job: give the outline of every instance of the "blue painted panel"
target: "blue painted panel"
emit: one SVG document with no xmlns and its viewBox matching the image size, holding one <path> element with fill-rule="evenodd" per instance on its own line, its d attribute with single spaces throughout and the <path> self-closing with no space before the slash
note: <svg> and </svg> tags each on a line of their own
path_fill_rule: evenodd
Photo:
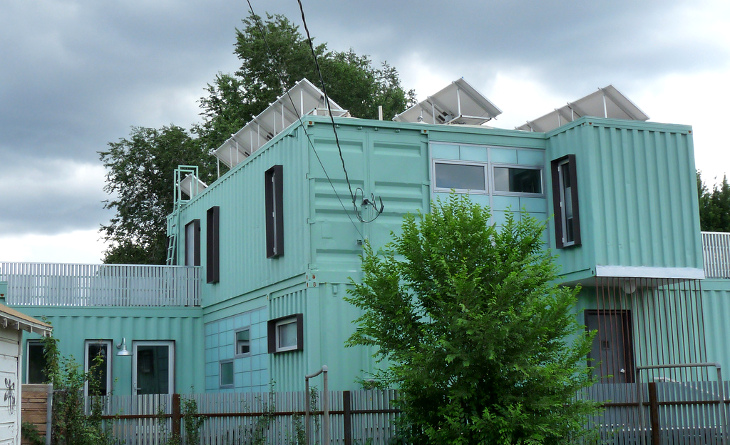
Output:
<svg viewBox="0 0 730 445">
<path fill-rule="evenodd" d="M 520 198 L 515 196 L 492 196 L 493 208 L 494 211 L 501 211 L 510 210 L 517 213 L 520 209 Z"/>
<path fill-rule="evenodd" d="M 487 148 L 483 146 L 460 145 L 460 155 L 459 159 L 469 161 L 488 162 L 488 155 Z"/>
<path fill-rule="evenodd" d="M 544 150 L 517 150 L 517 163 L 521 165 L 536 165 L 543 166 L 545 162 L 545 154 Z"/>
<path fill-rule="evenodd" d="M 447 144 L 431 143 L 431 154 L 433 158 L 440 159 L 459 159 L 459 145 Z"/>
<path fill-rule="evenodd" d="M 494 163 L 517 164 L 517 150 L 505 148 L 496 148 L 492 147 L 494 148 L 490 148 L 490 161 Z"/>
</svg>

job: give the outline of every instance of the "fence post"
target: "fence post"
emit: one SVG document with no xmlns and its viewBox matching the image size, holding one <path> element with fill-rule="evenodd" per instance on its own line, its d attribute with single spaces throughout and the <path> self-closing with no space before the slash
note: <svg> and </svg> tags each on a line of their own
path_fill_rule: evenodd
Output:
<svg viewBox="0 0 730 445">
<path fill-rule="evenodd" d="M 174 393 L 172 396 L 172 438 L 178 437 L 177 438 L 181 437 L 181 413 L 180 394 Z"/>
<path fill-rule="evenodd" d="M 652 445 L 660 445 L 659 407 L 657 397 L 656 382 L 650 382 L 648 385 L 648 393 L 650 409 L 651 438 Z"/>
<path fill-rule="evenodd" d="M 352 430 L 351 407 L 351 392 L 348 390 L 343 391 L 343 417 L 344 437 L 344 445 L 352 445 Z"/>
</svg>

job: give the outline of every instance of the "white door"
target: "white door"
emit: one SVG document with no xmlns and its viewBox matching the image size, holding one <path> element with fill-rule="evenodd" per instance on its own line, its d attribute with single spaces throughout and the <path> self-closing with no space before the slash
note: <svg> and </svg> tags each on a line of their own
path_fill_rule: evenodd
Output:
<svg viewBox="0 0 730 445">
<path fill-rule="evenodd" d="M 174 394 L 174 341 L 133 341 L 133 359 L 132 368 L 133 372 L 132 383 L 133 395 L 152 394 Z"/>
<path fill-rule="evenodd" d="M 18 379 L 19 361 L 18 357 L 19 349 L 19 331 L 4 329 L 0 329 L 0 444 L 19 444 L 19 436 L 20 412 L 19 405 L 20 401 L 18 395 L 20 389 Z"/>
</svg>

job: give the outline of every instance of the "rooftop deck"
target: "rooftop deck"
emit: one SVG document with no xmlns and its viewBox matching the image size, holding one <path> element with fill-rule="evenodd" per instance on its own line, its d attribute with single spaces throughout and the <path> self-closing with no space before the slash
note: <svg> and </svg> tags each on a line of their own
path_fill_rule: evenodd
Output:
<svg viewBox="0 0 730 445">
<path fill-rule="evenodd" d="M 113 306 L 148 307 L 189 307 L 200 306 L 200 267 L 143 265 L 101 265 L 50 263 L 24 263 L 0 262 L 0 281 L 8 281 L 6 301 L 9 306 L 104 307 Z M 707 278 L 730 279 L 730 233 L 702 232 L 702 239 L 705 274 Z"/>
<path fill-rule="evenodd" d="M 153 307 L 168 306 L 183 307 L 200 305 L 200 268 L 183 266 L 131 265 L 110 265 L 27 263 L 1 262 L 0 267 L 0 281 L 8 281 L 6 301 L 9 306 L 51 306 L 94 307 L 117 306 Z"/>
</svg>

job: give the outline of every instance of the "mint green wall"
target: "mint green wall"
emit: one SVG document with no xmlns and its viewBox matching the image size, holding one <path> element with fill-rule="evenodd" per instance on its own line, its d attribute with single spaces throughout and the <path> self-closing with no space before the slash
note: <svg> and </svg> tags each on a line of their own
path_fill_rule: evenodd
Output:
<svg viewBox="0 0 730 445">
<path fill-rule="evenodd" d="M 724 380 L 730 380 L 730 348 L 727 341 L 730 333 L 728 329 L 728 320 L 730 320 L 730 280 L 724 279 L 707 279 L 702 281 L 704 328 L 708 362 L 715 362 L 720 364 Z"/>
<path fill-rule="evenodd" d="M 171 340 L 175 342 L 175 392 L 190 393 L 192 387 L 196 393 L 204 391 L 204 335 L 202 321 L 202 312 L 200 308 L 136 308 L 130 307 L 74 308 L 23 307 L 22 312 L 39 319 L 46 317 L 53 327 L 55 337 L 60 340 L 59 345 L 60 352 L 63 357 L 73 356 L 83 369 L 84 363 L 84 340 L 111 340 L 115 346 L 125 336 L 128 351 L 132 351 L 132 342 L 143 340 Z M 131 395 L 132 357 L 116 357 L 117 348 L 112 347 L 113 387 L 114 395 Z M 25 338 L 39 338 L 39 336 L 26 334 Z"/>
<path fill-rule="evenodd" d="M 691 268 L 702 269 L 702 258 L 691 127 L 687 126 L 593 118 L 582 118 L 548 134 L 546 165 L 566 154 L 575 154 L 578 179 L 582 246 L 556 250 L 563 274 L 583 277 L 595 274 L 595 265 Z M 554 220 L 550 225 L 550 234 L 554 238 Z M 552 212 L 552 195 L 547 203 Z M 555 240 L 551 239 L 551 246 L 555 247 Z"/>
<path fill-rule="evenodd" d="M 271 285 L 291 277 L 304 274 L 308 261 L 308 252 L 307 189 L 303 186 L 307 172 L 308 153 L 301 128 L 294 127 L 279 135 L 269 144 L 220 178 L 201 194 L 189 202 L 181 211 L 178 241 L 178 261 L 184 264 L 185 224 L 195 219 L 200 219 L 201 231 L 201 265 L 206 265 L 206 211 L 213 206 L 220 206 L 220 283 L 206 284 L 205 271 L 201 274 L 201 293 L 203 306 L 211 306 Z M 284 233 L 284 255 L 274 259 L 267 258 L 265 247 L 265 221 L 264 172 L 276 164 L 283 165 Z"/>
</svg>

